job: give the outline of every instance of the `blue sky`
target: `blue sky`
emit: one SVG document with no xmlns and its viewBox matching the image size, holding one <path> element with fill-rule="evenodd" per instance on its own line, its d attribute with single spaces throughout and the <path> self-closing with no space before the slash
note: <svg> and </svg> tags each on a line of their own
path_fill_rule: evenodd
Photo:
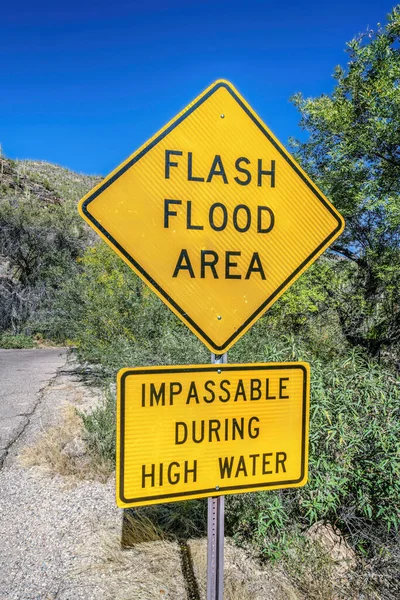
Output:
<svg viewBox="0 0 400 600">
<path fill-rule="evenodd" d="M 382 0 L 340 0 L 333 3 L 285 1 L 165 0 L 121 1 L 100 0 L 36 1 L 19 0 L 2 4 L 0 26 L 0 143 L 7 157 L 46 160 L 81 172 L 107 174 L 159 129 L 214 80 L 224 78 L 232 82 L 280 140 L 286 144 L 289 137 L 301 135 L 298 125 L 299 115 L 288 99 L 299 90 L 307 97 L 329 92 L 333 86 L 332 72 L 336 64 L 346 64 L 345 44 L 355 35 L 383 22 L 395 3 Z"/>
</svg>

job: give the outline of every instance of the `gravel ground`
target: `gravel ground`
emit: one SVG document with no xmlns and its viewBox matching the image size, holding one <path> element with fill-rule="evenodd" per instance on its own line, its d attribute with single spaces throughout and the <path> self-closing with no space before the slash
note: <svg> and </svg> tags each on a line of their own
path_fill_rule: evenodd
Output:
<svg viewBox="0 0 400 600">
<path fill-rule="evenodd" d="M 89 539 L 93 539 L 96 532 L 96 521 L 108 520 L 110 529 L 118 524 L 119 516 L 113 505 L 113 492 L 112 483 L 106 486 L 100 484 L 86 483 L 67 491 L 61 479 L 38 474 L 36 468 L 29 471 L 12 467 L 3 473 L 0 480 L 1 498 L 0 505 L 1 517 L 0 534 L 2 541 L 2 548 L 0 562 L 0 587 L 2 600 L 11 600 L 90 599 L 105 597 L 103 591 L 95 583 L 92 589 L 86 587 L 84 581 L 75 581 L 71 577 L 72 571 L 87 566 L 92 552 L 91 543 L 87 547 L 87 556 L 78 553 L 78 547 Z"/>
</svg>

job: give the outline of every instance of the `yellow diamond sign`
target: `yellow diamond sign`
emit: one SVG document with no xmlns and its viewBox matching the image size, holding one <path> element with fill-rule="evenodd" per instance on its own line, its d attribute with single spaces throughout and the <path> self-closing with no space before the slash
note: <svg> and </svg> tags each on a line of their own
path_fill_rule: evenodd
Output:
<svg viewBox="0 0 400 600">
<path fill-rule="evenodd" d="M 205 344 L 214 353 L 226 352 L 334 240 L 344 229 L 343 218 L 305 173 L 230 83 L 218 80 L 80 201 L 79 209 L 82 216 L 95 230 Z"/>
</svg>

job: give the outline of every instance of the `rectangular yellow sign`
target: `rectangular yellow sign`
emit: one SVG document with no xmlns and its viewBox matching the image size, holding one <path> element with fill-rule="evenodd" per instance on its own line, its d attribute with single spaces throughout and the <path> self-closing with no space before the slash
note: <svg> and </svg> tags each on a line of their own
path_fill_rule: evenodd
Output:
<svg viewBox="0 0 400 600">
<path fill-rule="evenodd" d="M 308 466 L 309 376 L 309 365 L 305 363 L 269 363 L 265 364 L 228 364 L 152 367 L 122 369 L 118 375 L 117 420 L 117 504 L 122 508 L 236 493 L 303 486 L 306 482 Z"/>
</svg>

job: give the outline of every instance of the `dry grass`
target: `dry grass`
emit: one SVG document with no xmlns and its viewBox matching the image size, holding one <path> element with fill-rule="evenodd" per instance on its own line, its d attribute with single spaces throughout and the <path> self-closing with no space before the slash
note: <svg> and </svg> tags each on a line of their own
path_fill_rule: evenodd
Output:
<svg viewBox="0 0 400 600">
<path fill-rule="evenodd" d="M 224 600 L 300 600 L 301 596 L 297 594 L 295 590 L 288 581 L 279 567 L 275 566 L 261 566 L 242 549 L 235 546 L 229 539 L 225 539 L 224 574 Z M 199 587 L 202 600 L 206 598 L 207 556 L 207 539 L 199 539 L 189 541 L 195 574 Z"/>
<path fill-rule="evenodd" d="M 114 600 L 154 600 L 158 599 L 171 600 L 186 600 L 185 584 L 181 571 L 179 547 L 176 543 L 169 542 L 162 540 L 140 543 L 128 550 L 121 548 L 120 537 L 116 531 L 104 531 L 96 534 L 95 539 L 91 539 L 91 546 L 94 550 L 94 554 L 85 567 L 78 570 L 73 574 L 74 585 L 78 586 L 82 584 L 101 587 L 104 593 L 101 597 Z M 155 533 L 147 522 L 134 533 L 136 538 L 151 536 Z M 87 548 L 82 548 L 83 554 L 87 552 Z"/>
<path fill-rule="evenodd" d="M 311 540 L 304 544 L 292 547 L 289 556 L 284 560 L 274 563 L 261 564 L 241 548 L 236 547 L 231 540 L 225 538 L 224 583 L 224 600 L 358 600 L 362 597 L 366 600 L 382 600 L 387 596 L 379 596 L 368 582 L 362 581 L 354 563 L 345 571 L 342 563 L 332 558 L 321 544 Z M 202 600 L 206 599 L 207 555 L 207 539 L 198 539 L 189 541 L 194 568 Z"/>
<path fill-rule="evenodd" d="M 75 440 L 83 440 L 84 430 L 82 420 L 74 407 L 68 406 L 63 411 L 62 418 L 60 423 L 45 430 L 38 438 L 33 445 L 23 449 L 20 456 L 20 463 L 25 466 L 39 466 L 48 470 L 52 473 L 78 479 L 97 480 L 103 482 L 107 481 L 114 469 L 112 462 L 93 455 L 88 452 L 78 456 L 72 456 L 64 451 L 65 447 Z"/>
<path fill-rule="evenodd" d="M 121 543 L 122 548 L 131 548 L 139 544 L 148 542 L 164 540 L 165 536 L 162 530 L 156 525 L 145 515 L 138 511 L 133 514 L 125 510 L 123 517 Z"/>
</svg>

